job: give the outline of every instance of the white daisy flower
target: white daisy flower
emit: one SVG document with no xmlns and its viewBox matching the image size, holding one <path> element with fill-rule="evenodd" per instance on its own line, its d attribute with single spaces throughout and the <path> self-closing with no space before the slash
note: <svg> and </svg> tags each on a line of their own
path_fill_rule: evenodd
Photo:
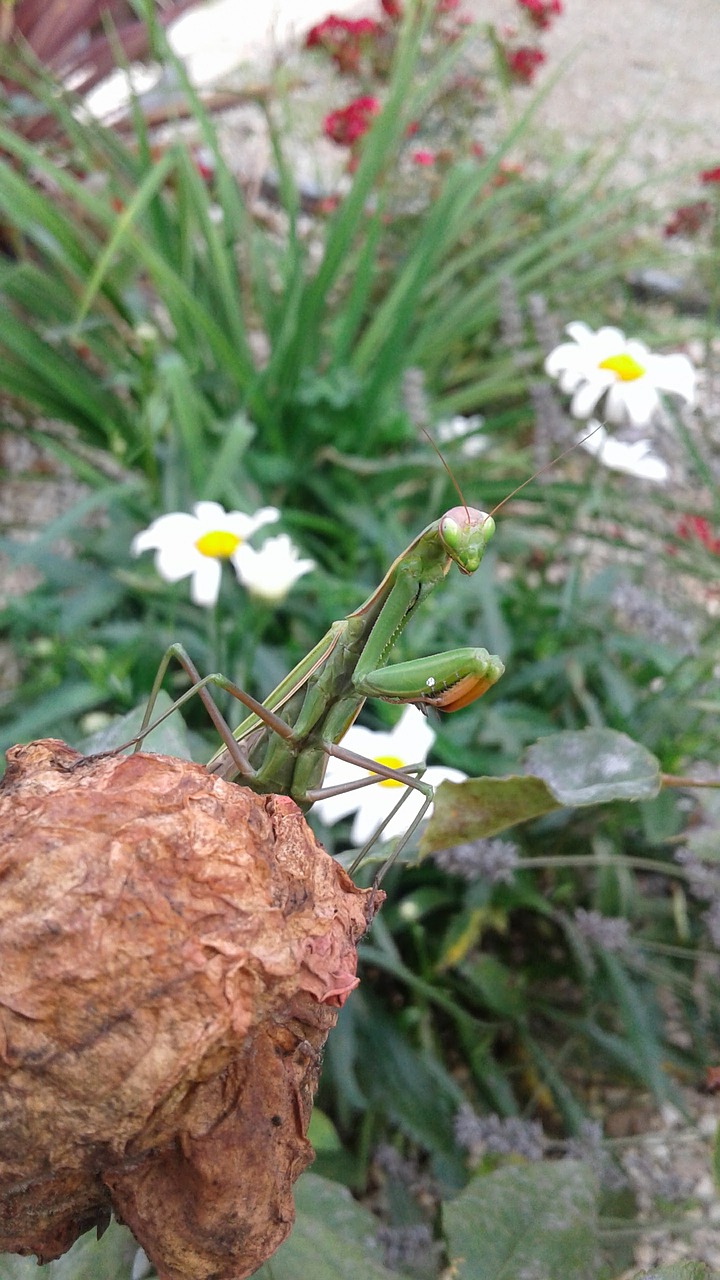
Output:
<svg viewBox="0 0 720 1280">
<path fill-rule="evenodd" d="M 217 502 L 202 501 L 194 505 L 193 514 L 174 512 L 159 517 L 133 539 L 131 546 L 133 554 L 138 555 L 147 550 L 156 550 L 155 566 L 158 573 L 165 581 L 173 583 L 191 576 L 190 592 L 193 603 L 210 608 L 216 603 L 220 589 L 222 560 L 229 560 L 235 566 L 238 553 L 247 538 L 264 525 L 277 520 L 281 513 L 273 507 L 262 508 L 253 515 L 237 511 L 227 512 Z"/>
<path fill-rule="evenodd" d="M 375 762 L 399 770 L 424 761 L 433 744 L 435 736 L 425 716 L 415 706 L 408 706 L 393 729 L 389 731 L 374 731 L 354 724 L 342 740 L 342 746 Z M 314 811 L 325 825 L 333 825 L 350 814 L 355 813 L 351 834 L 352 844 L 363 845 L 395 806 L 402 795 L 403 783 L 389 779 L 379 779 L 377 784 L 318 801 L 314 804 Z M 403 834 L 422 805 L 423 797 L 419 791 L 413 790 L 384 830 L 383 839 L 390 839 Z M 331 757 L 323 785 L 328 787 L 367 777 L 370 772 Z M 465 780 L 466 775 L 456 769 L 434 766 L 425 769 L 423 780 L 434 786 L 445 780 L 457 782 Z"/>
<path fill-rule="evenodd" d="M 627 339 L 619 329 L 607 325 L 596 332 L 580 321 L 565 326 L 572 341 L 560 344 L 546 358 L 544 367 L 548 375 L 558 379 L 562 392 L 572 395 L 571 415 L 582 420 L 591 416 L 601 398 L 606 396 L 602 415 L 614 424 L 628 422 L 637 426 L 647 426 L 662 408 L 659 391 L 675 394 L 689 404 L 694 403 L 696 374 L 690 360 L 683 354 L 660 355 L 651 353 L 645 344 L 635 339 Z"/>
<path fill-rule="evenodd" d="M 240 582 L 252 594 L 272 604 L 282 600 L 295 582 L 316 566 L 312 559 L 300 559 L 298 549 L 286 533 L 267 539 L 259 551 L 244 543 L 237 549 L 233 561 Z"/>
<path fill-rule="evenodd" d="M 585 450 L 593 455 L 606 467 L 642 479 L 663 483 L 669 478 L 670 469 L 666 462 L 653 451 L 650 440 L 644 439 L 630 443 L 611 437 L 602 425 L 593 420 L 588 424 L 595 432 L 586 439 L 584 431 L 575 441 Z"/>
</svg>

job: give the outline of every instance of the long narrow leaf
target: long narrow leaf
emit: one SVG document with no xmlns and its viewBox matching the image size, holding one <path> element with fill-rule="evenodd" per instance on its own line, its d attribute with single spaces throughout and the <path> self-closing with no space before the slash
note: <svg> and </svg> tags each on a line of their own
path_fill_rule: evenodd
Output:
<svg viewBox="0 0 720 1280">
<path fill-rule="evenodd" d="M 111 237 L 105 245 L 97 261 L 83 293 L 77 312 L 76 323 L 79 327 L 87 314 L 111 264 L 126 238 L 131 227 L 153 196 L 161 187 L 177 163 L 178 157 L 174 150 L 169 150 L 145 177 L 135 195 L 119 216 Z"/>
</svg>

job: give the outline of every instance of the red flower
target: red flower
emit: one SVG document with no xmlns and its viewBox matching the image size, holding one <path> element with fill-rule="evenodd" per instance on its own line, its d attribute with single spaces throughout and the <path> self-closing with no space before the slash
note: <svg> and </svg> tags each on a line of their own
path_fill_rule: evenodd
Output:
<svg viewBox="0 0 720 1280">
<path fill-rule="evenodd" d="M 320 23 L 313 26 L 307 34 L 304 45 L 308 48 L 319 47 L 325 50 L 343 73 L 352 73 L 358 70 L 364 41 L 374 37 L 379 29 L 378 24 L 367 18 L 355 20 L 345 19 L 332 14 Z"/>
<path fill-rule="evenodd" d="M 716 183 L 720 183 L 720 166 L 701 171 L 699 176 L 702 183 L 707 185 Z"/>
<path fill-rule="evenodd" d="M 561 15 L 562 9 L 561 0 L 518 0 L 518 4 L 525 10 L 527 15 L 536 27 L 540 29 L 548 29 L 554 17 Z"/>
<path fill-rule="evenodd" d="M 378 99 L 372 96 L 360 96 L 343 107 L 328 114 L 323 121 L 323 133 L 339 146 L 351 146 L 366 133 L 370 126 L 372 118 L 380 109 Z"/>
<path fill-rule="evenodd" d="M 711 531 L 709 523 L 705 518 L 691 515 L 685 515 L 678 521 L 675 531 L 677 536 L 683 540 L 700 542 L 711 554 L 720 555 L 720 537 L 714 537 Z"/>
<path fill-rule="evenodd" d="M 677 208 L 664 226 L 663 233 L 667 238 L 677 235 L 683 235 L 690 236 L 696 234 L 707 222 L 711 214 L 711 206 L 709 201 L 701 200 Z"/>
<path fill-rule="evenodd" d="M 436 159 L 436 153 L 427 149 L 418 149 L 411 154 L 411 158 L 414 163 L 421 166 L 430 166 L 434 164 Z"/>
<path fill-rule="evenodd" d="M 504 54 L 508 69 L 512 77 L 521 83 L 530 84 L 536 71 L 545 62 L 545 55 L 539 48 L 528 46 L 520 46 L 513 50 L 505 49 Z"/>
</svg>

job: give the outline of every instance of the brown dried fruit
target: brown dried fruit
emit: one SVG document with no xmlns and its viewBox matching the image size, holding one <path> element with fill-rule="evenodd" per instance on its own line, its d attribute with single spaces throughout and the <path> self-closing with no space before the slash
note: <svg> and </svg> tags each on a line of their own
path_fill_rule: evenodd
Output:
<svg viewBox="0 0 720 1280">
<path fill-rule="evenodd" d="M 262 796 L 208 774 L 201 766 L 156 754 L 84 758 L 59 741 L 49 740 L 11 749 L 0 796 L 0 1251 L 36 1254 L 44 1261 L 60 1256 L 84 1230 L 107 1222 L 111 1208 L 129 1224 L 162 1277 L 172 1280 L 241 1280 L 252 1273 L 286 1236 L 293 1221 L 291 1185 L 313 1154 L 305 1136 L 322 1046 L 345 996 L 355 985 L 355 946 L 381 896 L 358 889 L 317 843 L 295 805 L 285 797 Z"/>
</svg>

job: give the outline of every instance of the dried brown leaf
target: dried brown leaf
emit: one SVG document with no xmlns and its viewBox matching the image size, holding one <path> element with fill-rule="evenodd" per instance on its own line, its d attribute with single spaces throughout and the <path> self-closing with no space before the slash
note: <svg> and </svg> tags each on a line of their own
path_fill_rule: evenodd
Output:
<svg viewBox="0 0 720 1280">
<path fill-rule="evenodd" d="M 262 796 L 208 774 L 201 766 L 158 755 L 84 758 L 60 742 L 49 740 L 11 749 L 0 801 L 0 1250 L 57 1258 L 84 1230 L 105 1224 L 111 1208 L 129 1225 L 166 1280 L 242 1280 L 284 1240 L 293 1222 L 291 1184 L 313 1156 L 306 1135 L 322 1046 L 345 997 L 355 984 L 356 945 L 380 896 L 358 889 L 316 842 L 295 805 L 285 797 Z"/>
</svg>

